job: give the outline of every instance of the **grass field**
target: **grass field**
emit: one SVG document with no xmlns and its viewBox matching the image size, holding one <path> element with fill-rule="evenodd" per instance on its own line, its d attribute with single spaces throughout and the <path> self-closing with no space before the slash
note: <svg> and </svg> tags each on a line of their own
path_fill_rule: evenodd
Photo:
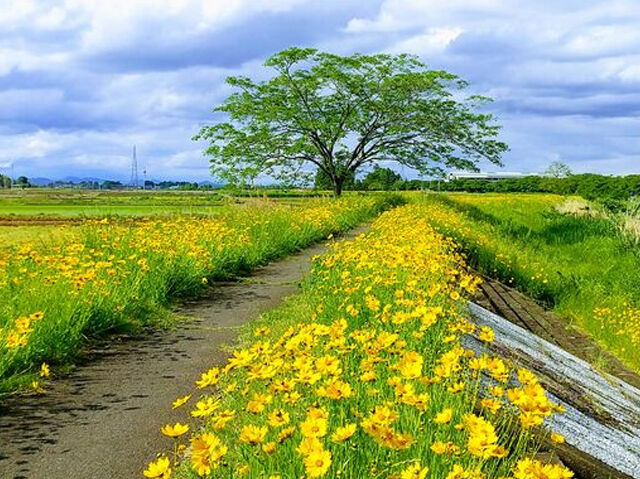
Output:
<svg viewBox="0 0 640 479">
<path fill-rule="evenodd" d="M 374 223 L 371 232 L 353 241 L 336 243 L 332 251 L 318 260 L 300 295 L 246 328 L 240 346 L 233 351 L 226 365 L 205 370 L 194 388 L 172 405 L 184 410 L 185 422 L 164 426 L 168 452 L 147 466 L 145 477 L 168 477 L 173 472 L 177 478 L 216 477 L 292 478 L 305 477 L 424 479 L 570 478 L 570 472 L 561 466 L 544 465 L 533 458 L 539 444 L 532 432 L 556 411 L 534 376 L 525 370 L 512 370 L 499 358 L 486 355 L 475 357 L 461 346 L 461 337 L 476 333 L 484 342 L 493 340 L 489 328 L 478 330 L 463 318 L 466 300 L 479 280 L 470 274 L 456 244 L 429 227 L 430 206 L 409 205 L 384 213 Z M 190 448 L 185 448 L 185 437 L 190 437 Z M 483 371 L 488 379 L 479 379 Z"/>
<path fill-rule="evenodd" d="M 249 190 L 187 191 L 157 190 L 82 190 L 36 188 L 22 190 L 0 189 L 0 221 L 3 217 L 48 215 L 67 216 L 83 215 L 88 216 L 101 216 L 117 214 L 126 215 L 146 215 L 160 212 L 189 213 L 213 213 L 221 206 L 258 199 L 270 199 L 291 204 L 301 204 L 308 198 L 329 196 L 328 192 L 322 192 L 291 190 Z"/>
<path fill-rule="evenodd" d="M 168 214 L 132 218 L 125 216 L 85 219 L 77 226 L 25 226 L 4 228 L 13 238 L 4 237 L 2 243 L 14 243 L 0 250 L 0 388 L 8 391 L 36 373 L 42 362 L 49 362 L 55 365 L 68 363 L 86 339 L 125 329 L 134 329 L 162 317 L 163 307 L 175 298 L 196 295 L 208 281 L 240 274 L 256 266 L 299 249 L 332 233 L 342 231 L 370 218 L 399 201 L 399 197 L 380 195 L 371 197 L 354 196 L 339 200 L 309 199 L 294 206 L 271 200 L 253 200 L 245 204 L 219 206 L 215 213 L 202 215 Z"/>
<path fill-rule="evenodd" d="M 623 236 L 614 221 L 604 216 L 581 216 L 559 213 L 556 208 L 567 199 L 561 196 L 540 194 L 449 194 L 445 195 L 430 195 L 424 200 L 431 213 L 431 221 L 441 231 L 452 235 L 470 252 L 472 264 L 487 275 L 497 277 L 546 303 L 558 313 L 585 331 L 636 370 L 640 370 L 640 357 L 637 352 L 640 345 L 640 251 Z"/>
</svg>

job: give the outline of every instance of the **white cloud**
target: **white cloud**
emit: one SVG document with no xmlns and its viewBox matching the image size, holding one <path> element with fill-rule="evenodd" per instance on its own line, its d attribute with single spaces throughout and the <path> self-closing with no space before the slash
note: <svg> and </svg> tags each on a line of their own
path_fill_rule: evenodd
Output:
<svg viewBox="0 0 640 479">
<path fill-rule="evenodd" d="M 463 33 L 463 29 L 459 27 L 441 27 L 439 28 L 430 28 L 424 33 L 410 37 L 399 42 L 390 47 L 388 51 L 392 53 L 410 53 L 420 55 L 429 55 L 441 52 Z"/>
<path fill-rule="evenodd" d="M 0 162 L 15 161 L 20 174 L 63 175 L 77 171 L 113 172 L 113 176 L 126 179 L 131 145 L 137 143 L 141 164 L 148 166 L 149 177 L 206 178 L 208 165 L 190 136 L 213 117 L 210 108 L 230 93 L 223 78 L 234 73 L 263 78 L 262 58 L 274 49 L 309 44 L 341 53 L 406 52 L 418 54 L 430 67 L 447 69 L 470 81 L 473 92 L 489 94 L 497 100 L 491 108 L 504 125 L 504 137 L 513 147 L 506 160 L 509 169 L 535 170 L 557 154 L 580 172 L 580 167 L 627 172 L 640 163 L 640 93 L 640 3 L 636 0 L 574 0 L 533 2 L 522 0 L 353 0 L 320 3 L 309 0 L 130 0 L 116 4 L 102 0 L 5 0 L 0 15 Z"/>
</svg>

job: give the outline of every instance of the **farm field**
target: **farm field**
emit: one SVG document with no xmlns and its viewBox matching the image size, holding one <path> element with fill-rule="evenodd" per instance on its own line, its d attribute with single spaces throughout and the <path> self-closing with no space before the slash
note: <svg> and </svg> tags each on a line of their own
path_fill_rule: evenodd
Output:
<svg viewBox="0 0 640 479">
<path fill-rule="evenodd" d="M 432 209 L 428 204 L 413 204 L 384 213 L 372 224 L 371 232 L 352 241 L 336 243 L 332 251 L 318 259 L 300 294 L 246 327 L 239 344 L 225 365 L 213 365 L 172 407 L 183 411 L 184 419 L 161 430 L 167 437 L 167 450 L 145 468 L 145 477 L 232 477 L 451 478 L 571 478 L 571 472 L 559 465 L 544 465 L 535 458 L 541 439 L 532 432 L 562 408 L 551 403 L 533 373 L 513 369 L 499 358 L 487 355 L 474 356 L 460 344 L 463 337 L 472 334 L 489 343 L 493 332 L 486 328 L 478 330 L 464 318 L 466 300 L 480 281 L 468 269 L 456 243 L 437 232 L 429 223 Z M 482 372 L 490 379 L 481 381 Z"/>
<path fill-rule="evenodd" d="M 559 212 L 557 207 L 573 200 L 561 196 L 540 194 L 448 194 L 427 196 L 422 200 L 430 212 L 431 223 L 440 231 L 452 236 L 461 243 L 470 256 L 470 263 L 484 274 L 497 278 L 540 300 L 574 325 L 585 331 L 602 345 L 636 370 L 640 370 L 640 358 L 637 353 L 640 343 L 640 278 L 637 273 L 640 269 L 640 254 L 633 240 L 621 233 L 619 226 L 610 218 L 598 215 L 580 215 Z"/>
<path fill-rule="evenodd" d="M 226 205 L 267 198 L 291 204 L 302 203 L 307 198 L 328 196 L 326 192 L 287 190 L 258 190 L 252 191 L 234 190 L 219 192 L 215 191 L 119 190 L 83 190 L 38 188 L 19 190 L 0 190 L 0 221 L 19 220 L 21 216 L 61 216 L 60 220 L 71 219 L 76 215 L 91 216 L 101 216 L 117 214 L 126 215 L 145 215 L 159 213 L 214 213 L 221 207 Z"/>
<path fill-rule="evenodd" d="M 209 281 L 231 277 L 306 246 L 327 236 L 350 228 L 400 201 L 398 196 L 377 195 L 368 197 L 353 196 L 339 200 L 309 199 L 290 204 L 269 200 L 255 200 L 242 204 L 228 204 L 218 207 L 215 213 L 184 214 L 154 206 L 156 215 L 136 216 L 120 215 L 100 218 L 83 218 L 76 226 L 28 225 L 4 227 L 0 250 L 0 362 L 0 390 L 9 391 L 33 379 L 32 387 L 39 390 L 40 386 L 35 378 L 43 362 L 55 366 L 67 364 L 86 341 L 112 332 L 136 330 L 147 324 L 159 324 L 166 316 L 164 306 L 176 298 L 197 295 Z M 193 201 L 192 195 L 170 195 L 174 202 Z M 120 212 L 139 207 L 125 204 Z"/>
</svg>

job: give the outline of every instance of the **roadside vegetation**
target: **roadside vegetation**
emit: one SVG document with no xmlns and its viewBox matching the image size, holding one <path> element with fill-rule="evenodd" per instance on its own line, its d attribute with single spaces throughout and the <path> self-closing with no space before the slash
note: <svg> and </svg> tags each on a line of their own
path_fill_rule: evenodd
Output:
<svg viewBox="0 0 640 479">
<path fill-rule="evenodd" d="M 545 303 L 559 314 L 583 330 L 637 371 L 640 370 L 640 358 L 637 353 L 640 343 L 640 257 L 634 233 L 627 230 L 634 220 L 610 213 L 579 198 L 568 198 L 556 195 L 526 194 L 459 194 L 439 195 L 431 194 L 421 200 L 429 210 L 431 223 L 440 231 L 455 238 L 470 255 L 470 263 L 484 274 L 500 279 Z"/>
<path fill-rule="evenodd" d="M 371 232 L 352 241 L 337 242 L 331 251 L 318 259 L 300 294 L 247 327 L 238 347 L 232 353 L 226 365 L 204 371 L 193 389 L 172 404 L 186 419 L 163 427 L 169 453 L 151 461 L 143 473 L 148 478 L 246 477 L 281 478 L 307 477 L 442 478 L 568 478 L 573 475 L 562 466 L 544 465 L 533 458 L 539 444 L 534 432 L 560 408 L 550 402 L 532 372 L 513 369 L 499 358 L 485 354 L 478 356 L 461 346 L 462 336 L 474 333 L 487 342 L 494 340 L 490 328 L 477 329 L 464 318 L 466 300 L 480 281 L 469 272 L 456 244 L 429 226 L 430 207 L 412 204 L 382 214 L 374 223 Z"/>
<path fill-rule="evenodd" d="M 289 253 L 369 219 L 402 200 L 396 196 L 374 195 L 369 197 L 351 196 L 340 200 L 310 199 L 295 207 L 270 201 L 255 201 L 248 205 L 230 206 L 214 215 L 168 215 L 139 218 L 114 217 L 85 221 L 74 229 L 72 241 L 24 242 L 0 250 L 0 390 L 8 391 L 33 378 L 32 387 L 38 391 L 41 385 L 34 377 L 39 370 L 45 378 L 49 374 L 47 364 L 40 370 L 42 363 L 60 365 L 68 363 L 88 338 L 97 338 L 116 331 L 131 330 L 157 321 L 163 316 L 164 306 L 176 298 L 196 295 L 212 280 L 231 277 Z"/>
</svg>

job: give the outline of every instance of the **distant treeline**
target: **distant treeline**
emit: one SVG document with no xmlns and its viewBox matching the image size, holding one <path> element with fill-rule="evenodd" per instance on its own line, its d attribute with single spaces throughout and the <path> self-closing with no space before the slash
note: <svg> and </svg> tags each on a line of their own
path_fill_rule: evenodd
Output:
<svg viewBox="0 0 640 479">
<path fill-rule="evenodd" d="M 487 192 L 536 192 L 553 193 L 566 195 L 575 194 L 589 200 L 598 200 L 614 206 L 616 202 L 626 200 L 633 196 L 640 196 L 640 175 L 616 176 L 607 176 L 595 174 L 576 174 L 561 178 L 534 176 L 493 181 L 473 179 L 458 179 L 446 182 L 428 181 L 423 183 L 424 187 L 429 189 L 446 191 Z"/>
</svg>

